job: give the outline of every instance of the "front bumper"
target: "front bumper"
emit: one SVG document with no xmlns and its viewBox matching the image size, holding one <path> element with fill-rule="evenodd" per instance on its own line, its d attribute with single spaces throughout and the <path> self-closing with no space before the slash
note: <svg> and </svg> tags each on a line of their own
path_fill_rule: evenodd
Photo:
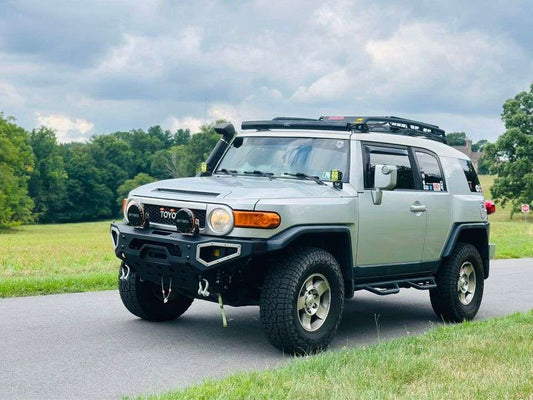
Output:
<svg viewBox="0 0 533 400">
<path fill-rule="evenodd" d="M 112 223 L 110 228 L 112 240 L 116 256 L 123 261 L 139 275 L 141 279 L 157 283 L 162 279 L 166 281 L 171 277 L 178 287 L 192 289 L 198 286 L 198 282 L 201 277 L 211 274 L 216 270 L 227 268 L 237 265 L 255 255 L 265 254 L 266 248 L 266 242 L 262 240 L 233 239 L 203 235 L 189 236 L 174 232 L 164 231 L 152 228 L 138 229 L 123 223 Z"/>
</svg>

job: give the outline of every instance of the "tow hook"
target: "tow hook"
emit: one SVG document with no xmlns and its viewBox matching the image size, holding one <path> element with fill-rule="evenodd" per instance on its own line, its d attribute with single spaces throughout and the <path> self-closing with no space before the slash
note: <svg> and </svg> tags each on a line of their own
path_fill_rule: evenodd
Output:
<svg viewBox="0 0 533 400">
<path fill-rule="evenodd" d="M 207 279 L 203 279 L 199 281 L 199 284 L 198 295 L 206 297 L 208 297 L 210 296 L 210 292 L 208 291 L 209 285 L 209 283 Z M 205 283 L 205 289 L 202 284 L 204 281 Z"/>
<path fill-rule="evenodd" d="M 168 291 L 168 293 L 166 293 L 164 286 L 163 277 L 161 277 L 161 287 L 163 299 L 163 303 L 165 304 L 168 302 L 172 289 L 172 276 L 170 276 Z"/>
<path fill-rule="evenodd" d="M 121 274 L 119 278 L 119 279 L 124 281 L 128 279 L 130 274 L 130 268 L 128 265 L 124 263 L 121 268 Z"/>
</svg>

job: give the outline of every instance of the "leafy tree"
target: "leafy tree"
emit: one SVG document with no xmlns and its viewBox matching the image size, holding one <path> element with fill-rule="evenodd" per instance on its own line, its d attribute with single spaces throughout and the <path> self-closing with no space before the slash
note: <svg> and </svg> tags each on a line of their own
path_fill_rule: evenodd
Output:
<svg viewBox="0 0 533 400">
<path fill-rule="evenodd" d="M 187 148 L 186 160 L 185 160 L 188 176 L 191 176 L 198 172 L 201 163 L 206 160 L 220 137 L 214 130 L 215 123 L 201 126 L 200 132 L 193 135 Z M 226 121 L 221 120 L 216 122 L 218 124 Z"/>
<path fill-rule="evenodd" d="M 447 142 L 448 145 L 453 146 L 465 146 L 466 144 L 467 137 L 465 132 L 452 132 L 446 134 Z"/>
<path fill-rule="evenodd" d="M 133 171 L 130 171 L 130 178 L 141 172 L 148 173 L 150 172 L 151 162 L 151 155 L 158 151 L 170 148 L 173 144 L 172 134 L 168 131 L 164 131 L 158 126 L 150 127 L 147 133 L 140 129 L 127 132 L 118 132 L 114 134 L 117 138 L 129 143 L 132 153 L 131 159 L 133 167 Z"/>
<path fill-rule="evenodd" d="M 43 127 L 33 130 L 30 135 L 7 119 L 2 119 L 0 139 L 0 226 L 30 221 L 33 204 L 27 193 L 29 179 L 29 192 L 35 203 L 35 217 L 42 222 L 63 222 L 92 220 L 111 217 L 118 214 L 117 197 L 121 198 L 136 186 L 159 179 L 193 176 L 197 171 L 201 162 L 205 160 L 219 138 L 211 125 L 202 126 L 199 132 L 192 135 L 189 130 L 180 129 L 173 133 L 158 126 L 151 126 L 148 131 L 138 130 L 93 136 L 88 143 L 58 144 L 53 130 Z M 35 167 L 33 170 L 33 152 L 35 156 Z"/>
<path fill-rule="evenodd" d="M 29 183 L 29 193 L 35 203 L 35 218 L 42 222 L 54 222 L 58 220 L 58 214 L 64 205 L 67 199 L 66 187 L 67 176 L 60 150 L 56 140 L 55 132 L 48 128 L 43 127 L 32 131 L 30 135 L 30 140 L 35 159 L 35 167 L 31 175 Z"/>
<path fill-rule="evenodd" d="M 472 151 L 477 152 L 483 152 L 484 147 L 489 143 L 487 139 L 482 139 L 477 142 L 473 144 L 472 145 Z"/>
<path fill-rule="evenodd" d="M 128 179 L 121 185 L 117 188 L 118 197 L 116 201 L 118 205 L 121 205 L 123 199 L 127 197 L 130 191 L 142 185 L 150 183 L 155 181 L 156 179 L 145 173 L 141 173 L 137 175 L 132 179 Z"/>
<path fill-rule="evenodd" d="M 478 161 L 477 170 L 478 174 L 480 174 L 484 175 L 491 174 L 491 166 L 492 164 L 490 158 L 488 158 L 486 153 L 484 152 Z"/>
<path fill-rule="evenodd" d="M 135 166 L 133 162 L 134 153 L 131 148 L 130 144 L 114 135 L 100 135 L 92 138 L 90 143 L 87 145 L 91 156 L 95 161 L 100 171 L 102 183 L 112 191 L 112 196 L 109 200 L 109 205 L 114 215 L 120 211 L 116 206 L 114 200 L 117 196 L 117 188 L 127 179 L 131 177 L 135 170 Z"/>
<path fill-rule="evenodd" d="M 114 206 L 112 189 L 105 185 L 106 173 L 92 156 L 90 148 L 91 144 L 68 144 L 61 146 L 61 148 L 66 170 L 68 175 L 67 186 L 68 199 L 64 204 L 57 221 L 67 222 L 68 221 L 82 221 L 95 220 L 105 218 L 109 218 L 116 214 L 116 210 Z"/>
<path fill-rule="evenodd" d="M 507 131 L 499 137 L 495 144 L 487 144 L 484 149 L 485 153 L 485 161 L 490 164 L 492 173 L 497 173 L 498 175 L 491 189 L 491 193 L 495 199 L 503 205 L 509 202 L 512 204 L 511 217 L 518 211 L 521 203 L 531 203 L 533 199 L 533 83 L 528 92 L 521 92 L 511 99 L 506 100 L 503 106 L 502 118 Z"/>
<path fill-rule="evenodd" d="M 173 144 L 177 146 L 190 144 L 189 143 L 191 137 L 191 134 L 189 129 L 178 129 L 175 133 L 173 137 Z"/>
<path fill-rule="evenodd" d="M 4 228 L 18 225 L 22 223 L 26 223 L 31 222 L 32 218 L 31 212 L 34 204 L 28 193 L 28 181 L 34 165 L 34 160 L 28 133 L 22 128 L 18 126 L 14 123 L 14 118 L 10 117 L 5 118 L 0 112 L 0 228 Z"/>
</svg>

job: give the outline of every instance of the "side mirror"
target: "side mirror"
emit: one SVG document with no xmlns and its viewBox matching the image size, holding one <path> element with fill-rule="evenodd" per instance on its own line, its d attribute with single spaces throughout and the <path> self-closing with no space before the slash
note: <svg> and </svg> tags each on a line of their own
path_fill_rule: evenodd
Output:
<svg viewBox="0 0 533 400">
<path fill-rule="evenodd" d="M 375 166 L 374 185 L 375 190 L 372 192 L 373 202 L 377 205 L 381 204 L 382 200 L 382 190 L 391 190 L 395 188 L 397 184 L 397 167 L 390 165 L 383 165 L 379 164 Z"/>
</svg>

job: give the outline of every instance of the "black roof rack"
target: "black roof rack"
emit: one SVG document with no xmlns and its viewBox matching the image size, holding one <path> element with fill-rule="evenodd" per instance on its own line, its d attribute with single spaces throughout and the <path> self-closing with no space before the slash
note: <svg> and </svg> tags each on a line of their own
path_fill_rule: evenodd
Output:
<svg viewBox="0 0 533 400">
<path fill-rule="evenodd" d="M 412 120 L 391 116 L 364 117 L 348 116 L 322 116 L 318 119 L 282 117 L 278 117 L 272 120 L 256 121 L 243 121 L 241 126 L 243 130 L 254 129 L 260 130 L 283 129 L 299 129 L 322 130 L 345 131 L 375 132 L 395 134 L 418 137 L 424 137 L 438 142 L 447 143 L 445 131 L 434 125 Z"/>
<path fill-rule="evenodd" d="M 278 118 L 273 120 L 253 121 L 243 121 L 241 126 L 242 130 L 256 129 L 259 130 L 284 129 L 297 129 L 320 130 L 349 131 L 351 130 L 351 124 L 347 122 L 327 121 L 320 121 L 317 119 L 292 119 Z"/>
<path fill-rule="evenodd" d="M 310 118 L 294 117 L 276 117 L 272 119 L 275 121 L 283 121 L 287 120 L 298 121 L 317 121 L 317 119 Z"/>
</svg>

